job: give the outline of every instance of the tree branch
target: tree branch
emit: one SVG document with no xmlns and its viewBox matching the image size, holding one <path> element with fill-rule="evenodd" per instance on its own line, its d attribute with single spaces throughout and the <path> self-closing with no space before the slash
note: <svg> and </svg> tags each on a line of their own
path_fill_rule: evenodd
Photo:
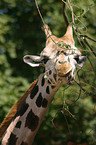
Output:
<svg viewBox="0 0 96 145">
<path fill-rule="evenodd" d="M 89 36 L 84 34 L 80 34 L 80 35 L 89 39 L 95 42 L 96 42 L 96 40 Z"/>
<path fill-rule="evenodd" d="M 70 23 L 66 12 L 66 0 L 65 1 L 63 0 L 62 0 L 63 4 L 62 9 L 63 16 L 65 21 L 65 26 L 67 27 Z"/>
<path fill-rule="evenodd" d="M 86 91 L 81 85 L 82 84 L 78 83 L 74 78 L 74 80 L 81 89 L 82 90 L 83 90 L 85 94 L 86 92 L 86 94 L 94 97 L 95 95 L 96 97 L 96 94 L 91 93 Z"/>
<path fill-rule="evenodd" d="M 93 49 L 88 42 L 84 36 L 84 41 L 90 49 L 91 51 L 95 56 L 96 58 L 96 53 Z"/>
<path fill-rule="evenodd" d="M 89 36 L 85 34 L 82 34 L 81 31 L 80 32 L 77 28 L 75 32 L 75 29 L 74 31 L 80 44 L 83 49 L 82 43 L 81 45 L 81 40 L 79 40 L 78 36 L 81 36 L 83 37 L 83 43 L 85 47 L 88 46 L 86 47 L 90 47 L 89 48 L 95 57 L 96 57 L 96 53 L 86 39 L 87 38 L 95 42 L 96 42 L 96 40 Z M 78 32 L 78 35 L 77 34 Z M 86 37 L 86 38 L 85 39 L 85 37 Z M 85 46 L 85 44 L 86 44 L 86 45 Z"/>
</svg>

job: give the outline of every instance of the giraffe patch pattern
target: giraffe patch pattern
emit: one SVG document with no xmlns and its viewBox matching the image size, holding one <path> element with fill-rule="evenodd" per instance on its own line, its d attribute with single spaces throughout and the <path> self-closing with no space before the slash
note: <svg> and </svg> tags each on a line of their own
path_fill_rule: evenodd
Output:
<svg viewBox="0 0 96 145">
<path fill-rule="evenodd" d="M 29 145 L 27 143 L 22 141 L 21 145 Z"/>
<path fill-rule="evenodd" d="M 43 98 L 42 97 L 41 93 L 40 92 L 38 98 L 37 96 L 36 105 L 39 107 L 41 107 Z"/>
<path fill-rule="evenodd" d="M 43 98 L 41 94 L 41 92 L 37 98 L 36 103 L 37 107 L 41 107 L 42 106 L 44 108 L 46 108 L 48 103 L 48 100 L 44 98 L 43 100 Z"/>
<path fill-rule="evenodd" d="M 45 82 L 45 80 L 43 76 L 41 83 L 41 86 L 44 86 Z"/>
<path fill-rule="evenodd" d="M 20 128 L 21 126 L 21 121 L 18 121 L 16 125 L 16 128 Z"/>
<path fill-rule="evenodd" d="M 51 82 L 52 81 L 48 80 L 48 83 L 51 84 Z"/>
<path fill-rule="evenodd" d="M 54 72 L 53 76 L 56 82 L 56 78 L 57 76 Z"/>
<path fill-rule="evenodd" d="M 35 85 L 30 94 L 30 98 L 33 99 L 37 93 L 39 89 L 38 85 Z"/>
<path fill-rule="evenodd" d="M 18 138 L 16 137 L 17 136 L 12 133 L 11 134 L 8 142 L 8 145 L 14 145 L 14 142 L 15 144 Z"/>
<path fill-rule="evenodd" d="M 49 75 L 51 75 L 52 71 L 50 69 L 49 71 Z"/>
<path fill-rule="evenodd" d="M 23 115 L 27 110 L 29 106 L 25 101 L 23 104 L 16 114 L 14 118 L 14 120 L 17 116 L 21 115 L 19 116 L 23 116 Z"/>
<path fill-rule="evenodd" d="M 56 86 L 55 85 L 51 85 L 51 87 L 53 90 Z"/>
<path fill-rule="evenodd" d="M 47 107 L 48 101 L 48 100 L 44 98 L 42 103 L 42 107 L 45 108 Z"/>
<path fill-rule="evenodd" d="M 31 111 L 33 110 L 31 109 L 26 118 L 25 127 L 29 127 L 28 128 L 32 130 L 30 131 L 35 131 L 36 127 L 37 128 L 39 121 L 39 117 L 33 113 L 35 112 Z"/>
<path fill-rule="evenodd" d="M 46 91 L 47 94 L 50 94 L 49 87 L 50 86 L 47 86 Z"/>
</svg>

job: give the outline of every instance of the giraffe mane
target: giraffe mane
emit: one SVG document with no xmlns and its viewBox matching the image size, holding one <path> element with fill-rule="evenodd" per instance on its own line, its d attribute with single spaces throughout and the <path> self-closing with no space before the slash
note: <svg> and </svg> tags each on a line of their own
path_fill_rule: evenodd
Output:
<svg viewBox="0 0 96 145">
<path fill-rule="evenodd" d="M 2 137 L 7 128 L 11 122 L 16 113 L 24 102 L 28 95 L 31 91 L 34 86 L 38 80 L 38 79 L 34 81 L 30 86 L 23 96 L 13 105 L 9 112 L 6 116 L 1 125 L 0 126 L 0 141 Z"/>
</svg>

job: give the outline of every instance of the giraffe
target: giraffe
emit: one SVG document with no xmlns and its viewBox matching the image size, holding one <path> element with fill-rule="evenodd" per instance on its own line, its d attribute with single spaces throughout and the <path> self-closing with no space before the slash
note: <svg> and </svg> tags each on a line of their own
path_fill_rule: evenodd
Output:
<svg viewBox="0 0 96 145">
<path fill-rule="evenodd" d="M 77 64 L 80 67 L 82 67 L 86 59 L 86 56 L 81 56 L 81 52 L 75 47 L 75 43 L 73 37 L 72 27 L 73 26 L 69 25 L 65 34 L 63 37 L 59 38 L 53 35 L 48 25 L 43 25 L 43 30 L 45 31 L 46 39 L 46 43 L 45 47 L 39 56 L 29 55 L 24 56 L 23 60 L 32 67 L 36 67 L 40 66 L 45 68 L 45 69 L 44 73 L 40 74 L 39 78 L 34 82 L 33 82 L 29 88 L 25 93 L 19 100 L 12 108 L 8 115 L 6 117 L 1 125 L 0 130 L 0 138 L 3 134 L 2 141 L 2 145 L 30 145 L 34 142 L 34 138 L 41 124 L 45 114 L 49 107 L 52 101 L 55 94 L 62 84 L 72 84 L 75 77 L 76 67 Z"/>
</svg>

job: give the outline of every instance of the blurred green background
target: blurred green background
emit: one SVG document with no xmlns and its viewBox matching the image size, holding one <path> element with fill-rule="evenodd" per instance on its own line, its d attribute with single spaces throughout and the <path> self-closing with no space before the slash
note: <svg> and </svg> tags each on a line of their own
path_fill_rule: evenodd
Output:
<svg viewBox="0 0 96 145">
<path fill-rule="evenodd" d="M 27 54 L 39 55 L 45 46 L 45 41 L 46 41 L 44 33 L 41 29 L 42 25 L 43 25 L 37 10 L 34 0 L 0 0 L 0 122 L 2 122 L 5 116 L 8 112 L 11 107 L 15 102 L 15 101 L 21 97 L 30 85 L 40 74 L 43 71 L 42 68 L 32 68 L 23 62 L 23 56 Z M 76 47 L 81 48 L 83 54 L 89 56 L 83 68 L 78 71 L 78 75 L 76 75 L 76 79 L 87 92 L 86 94 L 75 82 L 70 86 L 63 85 L 56 94 L 54 99 L 47 113 L 36 137 L 33 145 L 95 145 L 96 143 L 96 96 L 92 94 L 96 94 L 96 58 L 90 50 L 90 48 L 83 44 L 83 48 L 79 43 L 77 37 L 74 32 L 75 43 L 76 41 Z M 82 0 L 78 1 L 76 0 L 71 0 L 71 5 L 73 9 L 74 13 L 75 21 L 74 25 L 76 29 L 81 30 L 82 34 L 86 34 L 95 39 L 96 39 L 96 9 L 95 0 Z M 37 0 L 41 12 L 44 20 L 50 27 L 54 35 L 58 36 L 62 36 L 66 31 L 65 27 L 65 23 L 62 12 L 62 0 Z M 96 51 L 96 43 L 92 41 L 87 39 L 93 50 Z M 70 22 L 72 22 L 71 15 L 70 7 L 68 4 L 67 12 Z M 78 35 L 78 37 L 81 43 L 83 42 L 83 38 Z"/>
</svg>

